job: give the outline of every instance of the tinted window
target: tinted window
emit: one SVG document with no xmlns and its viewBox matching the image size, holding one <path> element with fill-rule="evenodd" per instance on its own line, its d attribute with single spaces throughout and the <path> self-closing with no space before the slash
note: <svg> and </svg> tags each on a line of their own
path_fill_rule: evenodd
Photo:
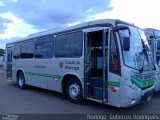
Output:
<svg viewBox="0 0 160 120">
<path fill-rule="evenodd" d="M 20 43 L 18 43 L 14 45 L 14 51 L 13 55 L 15 59 L 16 59 L 20 58 Z"/>
<path fill-rule="evenodd" d="M 60 35 L 56 37 L 55 48 L 55 57 L 59 57 L 70 58 L 71 56 L 71 58 L 75 57 L 73 58 L 77 57 L 81 57 L 82 53 L 83 43 L 83 33 L 81 32 L 75 32 L 73 33 L 66 34 L 64 35 Z"/>
<path fill-rule="evenodd" d="M 53 42 L 53 38 L 49 37 L 47 38 L 41 38 L 36 41 L 36 45 L 35 58 L 52 58 L 53 56 L 54 45 Z"/>
<path fill-rule="evenodd" d="M 25 41 L 27 42 L 23 42 L 21 45 L 21 58 L 33 58 L 34 57 L 34 53 L 35 47 L 34 41 Z"/>
</svg>

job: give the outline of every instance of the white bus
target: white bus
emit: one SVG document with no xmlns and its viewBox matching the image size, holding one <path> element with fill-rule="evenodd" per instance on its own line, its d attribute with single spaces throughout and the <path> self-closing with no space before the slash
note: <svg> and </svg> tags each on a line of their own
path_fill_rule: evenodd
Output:
<svg viewBox="0 0 160 120">
<path fill-rule="evenodd" d="M 59 92 L 66 96 L 68 100 L 74 103 L 81 103 L 83 99 L 87 99 L 118 107 L 127 107 L 132 106 L 150 99 L 155 90 L 155 69 L 152 60 L 152 56 L 150 56 L 150 49 L 147 40 L 143 31 L 137 27 L 129 23 L 120 20 L 110 19 L 103 20 L 98 20 L 89 22 L 59 30 L 50 30 L 31 35 L 24 39 L 6 44 L 6 77 L 17 82 L 20 88 L 24 88 L 26 85 L 30 85 Z"/>
<path fill-rule="evenodd" d="M 144 29 L 144 31 L 148 40 L 150 44 L 153 56 L 154 61 L 156 68 L 156 80 L 157 78 L 156 83 L 156 91 L 160 91 L 160 30 L 155 29 L 151 28 L 148 28 Z"/>
</svg>

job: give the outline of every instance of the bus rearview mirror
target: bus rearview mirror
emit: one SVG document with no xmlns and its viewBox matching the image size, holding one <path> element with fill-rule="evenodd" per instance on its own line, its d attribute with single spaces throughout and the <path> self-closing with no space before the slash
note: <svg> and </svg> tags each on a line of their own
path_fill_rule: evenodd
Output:
<svg viewBox="0 0 160 120">
<path fill-rule="evenodd" d="M 124 37 L 123 44 L 123 50 L 125 51 L 129 51 L 130 49 L 130 38 L 128 37 Z"/>
<path fill-rule="evenodd" d="M 150 39 L 151 39 L 155 38 L 151 35 L 150 37 L 149 35 Z"/>
</svg>

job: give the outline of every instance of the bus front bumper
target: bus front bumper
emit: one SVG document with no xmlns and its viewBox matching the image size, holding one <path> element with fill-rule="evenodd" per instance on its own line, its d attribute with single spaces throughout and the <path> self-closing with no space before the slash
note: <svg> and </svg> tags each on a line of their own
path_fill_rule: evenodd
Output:
<svg viewBox="0 0 160 120">
<path fill-rule="evenodd" d="M 155 88 L 156 92 L 160 92 L 160 79 L 157 79 L 156 82 L 156 87 Z"/>
<path fill-rule="evenodd" d="M 121 107 L 129 107 L 142 103 L 146 101 L 150 101 L 151 99 L 151 98 L 155 92 L 155 86 L 156 84 L 153 85 L 153 86 L 144 90 L 139 89 L 138 91 L 134 90 L 131 88 L 127 86 L 126 89 L 126 98 L 125 100 L 123 99 L 125 101 L 121 101 Z M 124 97 L 124 96 L 121 95 L 121 97 L 125 98 Z"/>
</svg>

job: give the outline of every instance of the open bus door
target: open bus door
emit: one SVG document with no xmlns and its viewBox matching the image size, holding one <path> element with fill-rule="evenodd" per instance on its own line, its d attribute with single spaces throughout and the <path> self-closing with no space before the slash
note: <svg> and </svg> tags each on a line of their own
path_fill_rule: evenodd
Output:
<svg viewBox="0 0 160 120">
<path fill-rule="evenodd" d="M 85 98 L 94 100 L 95 101 L 104 103 L 107 102 L 108 98 L 108 89 L 107 85 L 108 77 L 108 45 L 109 29 L 99 29 L 101 28 L 97 29 L 93 28 L 91 29 L 87 29 L 89 30 L 84 32 L 85 36 L 85 82 Z"/>
</svg>

